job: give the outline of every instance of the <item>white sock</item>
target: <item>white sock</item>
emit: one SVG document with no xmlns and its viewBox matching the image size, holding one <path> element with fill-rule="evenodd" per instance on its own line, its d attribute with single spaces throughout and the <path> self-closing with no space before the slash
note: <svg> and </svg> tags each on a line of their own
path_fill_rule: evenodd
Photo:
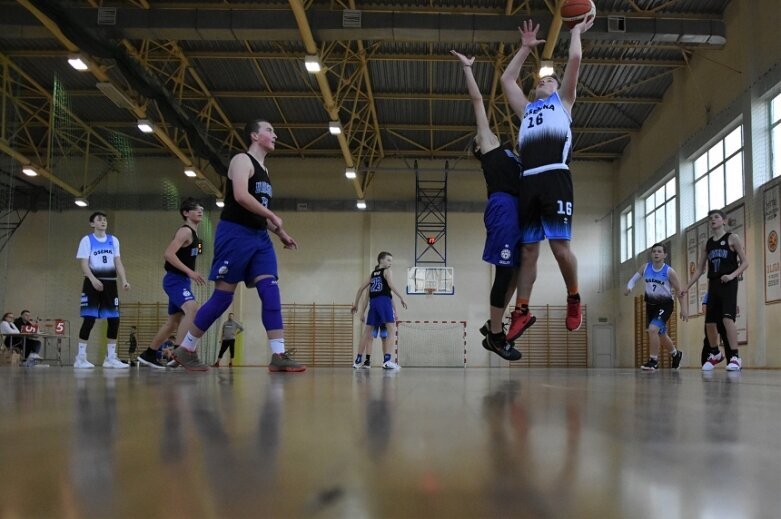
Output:
<svg viewBox="0 0 781 519">
<path fill-rule="evenodd" d="M 269 345 L 271 349 L 273 354 L 280 354 L 285 352 L 285 341 L 283 337 L 278 339 L 269 339 Z"/>
<path fill-rule="evenodd" d="M 79 346 L 78 356 L 79 355 L 85 355 L 86 357 L 86 353 L 87 343 L 85 342 L 79 342 L 78 346 Z"/>
<path fill-rule="evenodd" d="M 116 342 L 108 342 L 108 358 L 112 358 L 116 357 Z"/>
<path fill-rule="evenodd" d="M 197 343 L 199 339 L 195 337 L 188 331 L 180 346 L 187 350 L 192 352 L 196 351 Z"/>
<path fill-rule="evenodd" d="M 652 360 L 656 360 L 658 359 L 658 355 L 650 355 L 650 357 Z"/>
<path fill-rule="evenodd" d="M 671 352 L 671 356 L 675 356 L 676 355 L 678 351 L 677 348 L 673 347 Z"/>
</svg>

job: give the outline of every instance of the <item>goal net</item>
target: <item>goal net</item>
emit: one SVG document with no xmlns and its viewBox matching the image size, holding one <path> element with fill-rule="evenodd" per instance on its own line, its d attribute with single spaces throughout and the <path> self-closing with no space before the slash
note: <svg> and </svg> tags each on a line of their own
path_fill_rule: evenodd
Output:
<svg viewBox="0 0 781 519">
<path fill-rule="evenodd" d="M 466 355 L 466 321 L 397 321 L 396 344 L 397 357 L 401 367 L 465 367 L 467 362 Z"/>
</svg>

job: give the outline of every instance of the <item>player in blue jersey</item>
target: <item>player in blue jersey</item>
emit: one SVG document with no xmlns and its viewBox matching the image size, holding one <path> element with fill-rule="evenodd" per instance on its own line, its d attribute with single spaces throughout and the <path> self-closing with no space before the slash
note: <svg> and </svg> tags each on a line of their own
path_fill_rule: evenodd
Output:
<svg viewBox="0 0 781 519">
<path fill-rule="evenodd" d="M 159 369 L 166 367 L 160 362 L 159 351 L 164 342 L 172 333 L 177 332 L 175 344 L 181 343 L 194 318 L 198 305 L 192 292 L 191 280 L 200 285 L 205 285 L 205 280 L 195 269 L 196 259 L 202 252 L 202 243 L 196 232 L 203 217 L 203 208 L 194 198 L 186 198 L 180 205 L 180 215 L 185 222 L 176 232 L 164 253 L 165 262 L 164 267 L 166 273 L 163 278 L 163 288 L 168 297 L 168 319 L 158 331 L 150 345 L 138 358 L 140 364 Z"/>
<path fill-rule="evenodd" d="M 261 320 L 266 330 L 272 355 L 268 367 L 270 371 L 300 372 L 306 369 L 286 352 L 285 346 L 276 255 L 268 231 L 276 234 L 286 249 L 297 249 L 297 243 L 283 228 L 282 219 L 269 209 L 273 193 L 269 174 L 264 163 L 266 156 L 274 150 L 277 137 L 271 124 L 262 118 L 246 124 L 244 131 L 248 152 L 234 155 L 229 166 L 224 208 L 215 235 L 214 257 L 209 279 L 215 282 L 215 289 L 208 301 L 198 310 L 193 323 L 179 346 L 174 351 L 174 357 L 186 370 L 205 371 L 209 368 L 199 359 L 196 350 L 198 340 L 231 304 L 238 283 L 244 282 L 246 287 L 256 287 L 262 306 Z"/>
<path fill-rule="evenodd" d="M 120 246 L 118 238 L 107 233 L 108 220 L 106 214 L 98 211 L 93 213 L 89 219 L 90 225 L 93 229 L 93 233 L 83 237 L 79 245 L 77 256 L 85 278 L 83 283 L 80 314 L 83 319 L 79 335 L 79 350 L 74 362 L 74 369 L 87 369 L 95 366 L 87 360 L 86 350 L 90 334 L 96 319 L 106 319 L 108 323 L 107 331 L 108 351 L 102 367 L 109 369 L 127 369 L 129 365 L 119 360 L 116 351 L 120 315 L 117 282 L 117 277 L 124 289 L 129 291 L 130 287 L 120 256 Z"/>
<path fill-rule="evenodd" d="M 368 280 L 359 287 L 352 309 L 353 314 L 358 313 L 358 304 L 364 291 L 368 289 L 369 293 L 369 310 L 365 320 L 366 325 L 359 346 L 359 350 L 352 368 L 357 369 L 364 366 L 362 362 L 362 356 L 367 350 L 372 341 L 372 330 L 385 328 L 385 336 L 382 342 L 384 356 L 382 368 L 394 370 L 399 369 L 399 365 L 391 360 L 390 341 L 386 338 L 394 336 L 396 319 L 392 299 L 392 294 L 396 294 L 405 310 L 407 305 L 403 297 L 393 284 L 391 272 L 392 256 L 390 252 L 384 251 L 377 256 L 378 264 L 373 270 Z M 365 302 L 359 313 L 362 321 L 366 306 Z"/>
<path fill-rule="evenodd" d="M 665 245 L 656 242 L 651 248 L 651 260 L 628 281 L 624 294 L 629 295 L 637 281 L 642 279 L 645 283 L 645 293 L 647 328 L 649 341 L 650 359 L 640 368 L 647 371 L 655 371 L 658 367 L 658 358 L 661 339 L 670 349 L 673 370 L 679 368 L 683 353 L 676 349 L 667 331 L 667 322 L 674 311 L 674 295 L 679 298 L 680 314 L 682 322 L 688 320 L 688 307 L 684 299 L 679 276 L 673 268 L 665 263 L 667 253 Z"/>
<path fill-rule="evenodd" d="M 521 169 L 519 160 L 511 148 L 502 144 L 497 136 L 491 130 L 481 94 L 472 70 L 474 60 L 452 50 L 451 54 L 458 58 L 462 67 L 475 114 L 477 130 L 472 146 L 473 155 L 480 161 L 487 188 L 488 200 L 484 214 L 486 238 L 482 259 L 495 267 L 495 275 L 490 294 L 489 319 L 481 330 L 485 337 L 483 347 L 507 360 L 519 360 L 522 355 L 507 339 L 502 322 L 505 310 L 515 288 L 520 260 L 519 248 L 521 235 L 518 216 L 518 199 Z M 535 322 L 535 317 L 530 317 L 521 333 Z"/>
<path fill-rule="evenodd" d="M 580 296 L 578 290 L 577 259 L 570 247 L 574 211 L 573 188 L 569 166 L 572 145 L 571 124 L 580 64 L 582 57 L 581 34 L 592 28 L 594 17 L 587 17 L 571 29 L 568 61 L 561 83 L 556 76 L 540 77 L 534 92 L 535 101 L 528 100 L 517 81 L 523 65 L 530 52 L 543 41 L 536 38 L 540 26 L 527 19 L 521 28 L 521 46 L 502 75 L 501 84 L 508 102 L 520 121 L 518 142 L 523 178 L 523 187 L 519 197 L 521 236 L 521 264 L 516 305 L 506 339 L 513 340 L 526 328 L 531 317 L 528 306 L 537 272 L 537 263 L 541 241 L 547 238 L 565 282 L 567 293 L 567 305 L 566 328 L 571 331 L 578 330 L 582 322 Z"/>
</svg>

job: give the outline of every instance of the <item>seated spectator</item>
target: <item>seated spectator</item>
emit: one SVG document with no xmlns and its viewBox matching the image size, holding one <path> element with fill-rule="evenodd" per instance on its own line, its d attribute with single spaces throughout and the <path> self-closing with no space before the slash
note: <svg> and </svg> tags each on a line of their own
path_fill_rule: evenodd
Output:
<svg viewBox="0 0 781 519">
<path fill-rule="evenodd" d="M 36 333 L 38 329 L 38 323 L 31 320 L 31 314 L 29 310 L 23 310 L 18 318 L 13 322 L 21 333 Z M 24 345 L 23 360 L 30 358 L 34 360 L 39 360 L 42 358 L 39 354 L 41 347 L 41 341 L 31 336 L 28 336 L 22 341 Z"/>
<path fill-rule="evenodd" d="M 14 322 L 14 317 L 12 312 L 6 312 L 3 317 L 2 322 L 0 322 L 0 332 L 4 337 L 4 344 L 9 350 L 20 349 L 23 340 L 19 337 L 13 337 L 11 336 L 21 333 Z"/>
</svg>

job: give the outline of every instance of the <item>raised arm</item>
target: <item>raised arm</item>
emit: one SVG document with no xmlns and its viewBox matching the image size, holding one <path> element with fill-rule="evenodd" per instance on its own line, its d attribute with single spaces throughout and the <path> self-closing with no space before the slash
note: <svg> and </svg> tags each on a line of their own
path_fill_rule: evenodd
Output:
<svg viewBox="0 0 781 519">
<path fill-rule="evenodd" d="M 531 20 L 525 20 L 519 30 L 521 33 L 521 46 L 511 60 L 501 77 L 501 86 L 508 103 L 518 117 L 523 118 L 526 106 L 529 101 L 518 84 L 518 79 L 524 63 L 533 48 L 546 40 L 537 40 L 537 33 L 539 30 L 539 23 L 535 26 Z"/>
<path fill-rule="evenodd" d="M 580 66 L 582 59 L 582 48 L 581 35 L 592 27 L 594 22 L 594 17 L 586 17 L 583 21 L 574 26 L 570 31 L 570 43 L 567 63 L 560 88 L 560 96 L 563 103 L 570 113 L 576 99 L 576 91 Z"/>
<path fill-rule="evenodd" d="M 491 131 L 484 105 L 482 96 L 474 76 L 472 67 L 475 57 L 469 58 L 452 49 L 450 53 L 458 58 L 462 67 L 475 115 L 477 128 L 477 143 L 482 153 L 486 153 L 498 147 L 500 143 L 496 135 Z"/>
</svg>

